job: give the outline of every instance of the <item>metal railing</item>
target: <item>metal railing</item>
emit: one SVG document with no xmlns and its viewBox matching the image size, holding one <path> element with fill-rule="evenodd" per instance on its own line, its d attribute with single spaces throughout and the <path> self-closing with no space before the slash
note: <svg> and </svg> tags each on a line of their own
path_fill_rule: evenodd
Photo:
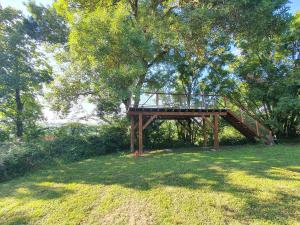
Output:
<svg viewBox="0 0 300 225">
<path fill-rule="evenodd" d="M 220 103 L 221 101 L 226 108 L 226 97 L 220 96 L 222 95 L 206 94 L 191 95 L 189 96 L 184 94 L 164 93 L 160 92 L 156 93 L 152 93 L 144 92 L 140 97 L 140 101 L 138 105 L 131 104 L 130 107 L 147 108 L 170 108 L 193 109 L 213 109 L 221 107 Z"/>
</svg>

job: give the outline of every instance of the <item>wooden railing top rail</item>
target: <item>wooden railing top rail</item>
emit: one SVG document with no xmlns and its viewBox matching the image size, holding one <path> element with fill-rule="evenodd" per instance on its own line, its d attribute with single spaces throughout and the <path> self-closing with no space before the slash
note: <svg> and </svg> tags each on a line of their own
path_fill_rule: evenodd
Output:
<svg viewBox="0 0 300 225">
<path fill-rule="evenodd" d="M 183 96 L 187 96 L 187 94 L 183 93 L 174 93 L 158 92 L 143 92 L 140 94 L 145 94 L 154 95 L 158 94 L 161 95 L 170 95 L 179 96 L 177 95 Z M 192 94 L 189 96 L 208 96 L 223 97 L 223 95 L 214 94 L 210 94 L 201 93 L 197 94 Z"/>
</svg>

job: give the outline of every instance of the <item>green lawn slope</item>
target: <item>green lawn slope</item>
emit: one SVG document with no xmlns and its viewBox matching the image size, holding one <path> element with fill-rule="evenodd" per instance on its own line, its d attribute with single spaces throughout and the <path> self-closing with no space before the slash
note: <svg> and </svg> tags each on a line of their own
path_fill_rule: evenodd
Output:
<svg viewBox="0 0 300 225">
<path fill-rule="evenodd" d="M 119 154 L 103 156 L 69 164 L 63 164 L 40 170 L 22 177 L 0 184 L 0 224 L 114 224 L 235 224 L 300 224 L 300 145 L 285 145 L 273 147 L 256 146 L 225 148 L 217 152 L 204 152 L 197 149 L 174 151 L 169 150 L 147 153 L 142 157 L 135 159 L 130 155 Z"/>
</svg>

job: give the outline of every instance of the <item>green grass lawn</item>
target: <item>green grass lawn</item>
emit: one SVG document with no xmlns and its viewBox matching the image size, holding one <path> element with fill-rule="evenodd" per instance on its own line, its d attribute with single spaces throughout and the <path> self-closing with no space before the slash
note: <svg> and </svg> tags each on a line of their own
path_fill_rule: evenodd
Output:
<svg viewBox="0 0 300 225">
<path fill-rule="evenodd" d="M 273 147 L 256 146 L 225 148 L 218 152 L 205 152 L 195 149 L 176 151 L 158 151 L 146 154 L 136 160 L 132 156 L 119 154 L 103 156 L 68 164 L 58 165 L 40 170 L 19 178 L 0 184 L 0 224 L 106 224 L 236 224 L 300 224 L 300 145 L 289 145 Z"/>
</svg>

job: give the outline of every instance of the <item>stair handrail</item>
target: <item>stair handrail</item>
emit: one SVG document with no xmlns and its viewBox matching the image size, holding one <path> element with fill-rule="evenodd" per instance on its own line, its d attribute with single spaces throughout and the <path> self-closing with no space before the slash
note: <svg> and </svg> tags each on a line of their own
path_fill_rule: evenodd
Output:
<svg viewBox="0 0 300 225">
<path fill-rule="evenodd" d="M 224 101 L 224 105 L 222 102 L 219 102 L 219 104 L 227 109 L 228 107 L 228 103 L 231 103 L 239 109 L 241 113 L 237 114 L 237 113 L 230 110 L 233 114 L 249 127 L 254 130 L 257 136 L 258 137 L 267 139 L 268 142 L 272 142 L 273 138 L 272 131 L 264 125 L 256 118 L 255 118 L 247 112 L 244 107 L 242 107 L 235 103 L 233 99 L 226 96 L 223 97 Z M 243 115 L 247 115 L 255 124 L 255 127 L 251 126 L 251 125 L 249 122 L 245 121 L 245 118 L 243 118 Z M 260 128 L 263 128 L 268 136 L 268 138 L 262 135 Z"/>
</svg>

